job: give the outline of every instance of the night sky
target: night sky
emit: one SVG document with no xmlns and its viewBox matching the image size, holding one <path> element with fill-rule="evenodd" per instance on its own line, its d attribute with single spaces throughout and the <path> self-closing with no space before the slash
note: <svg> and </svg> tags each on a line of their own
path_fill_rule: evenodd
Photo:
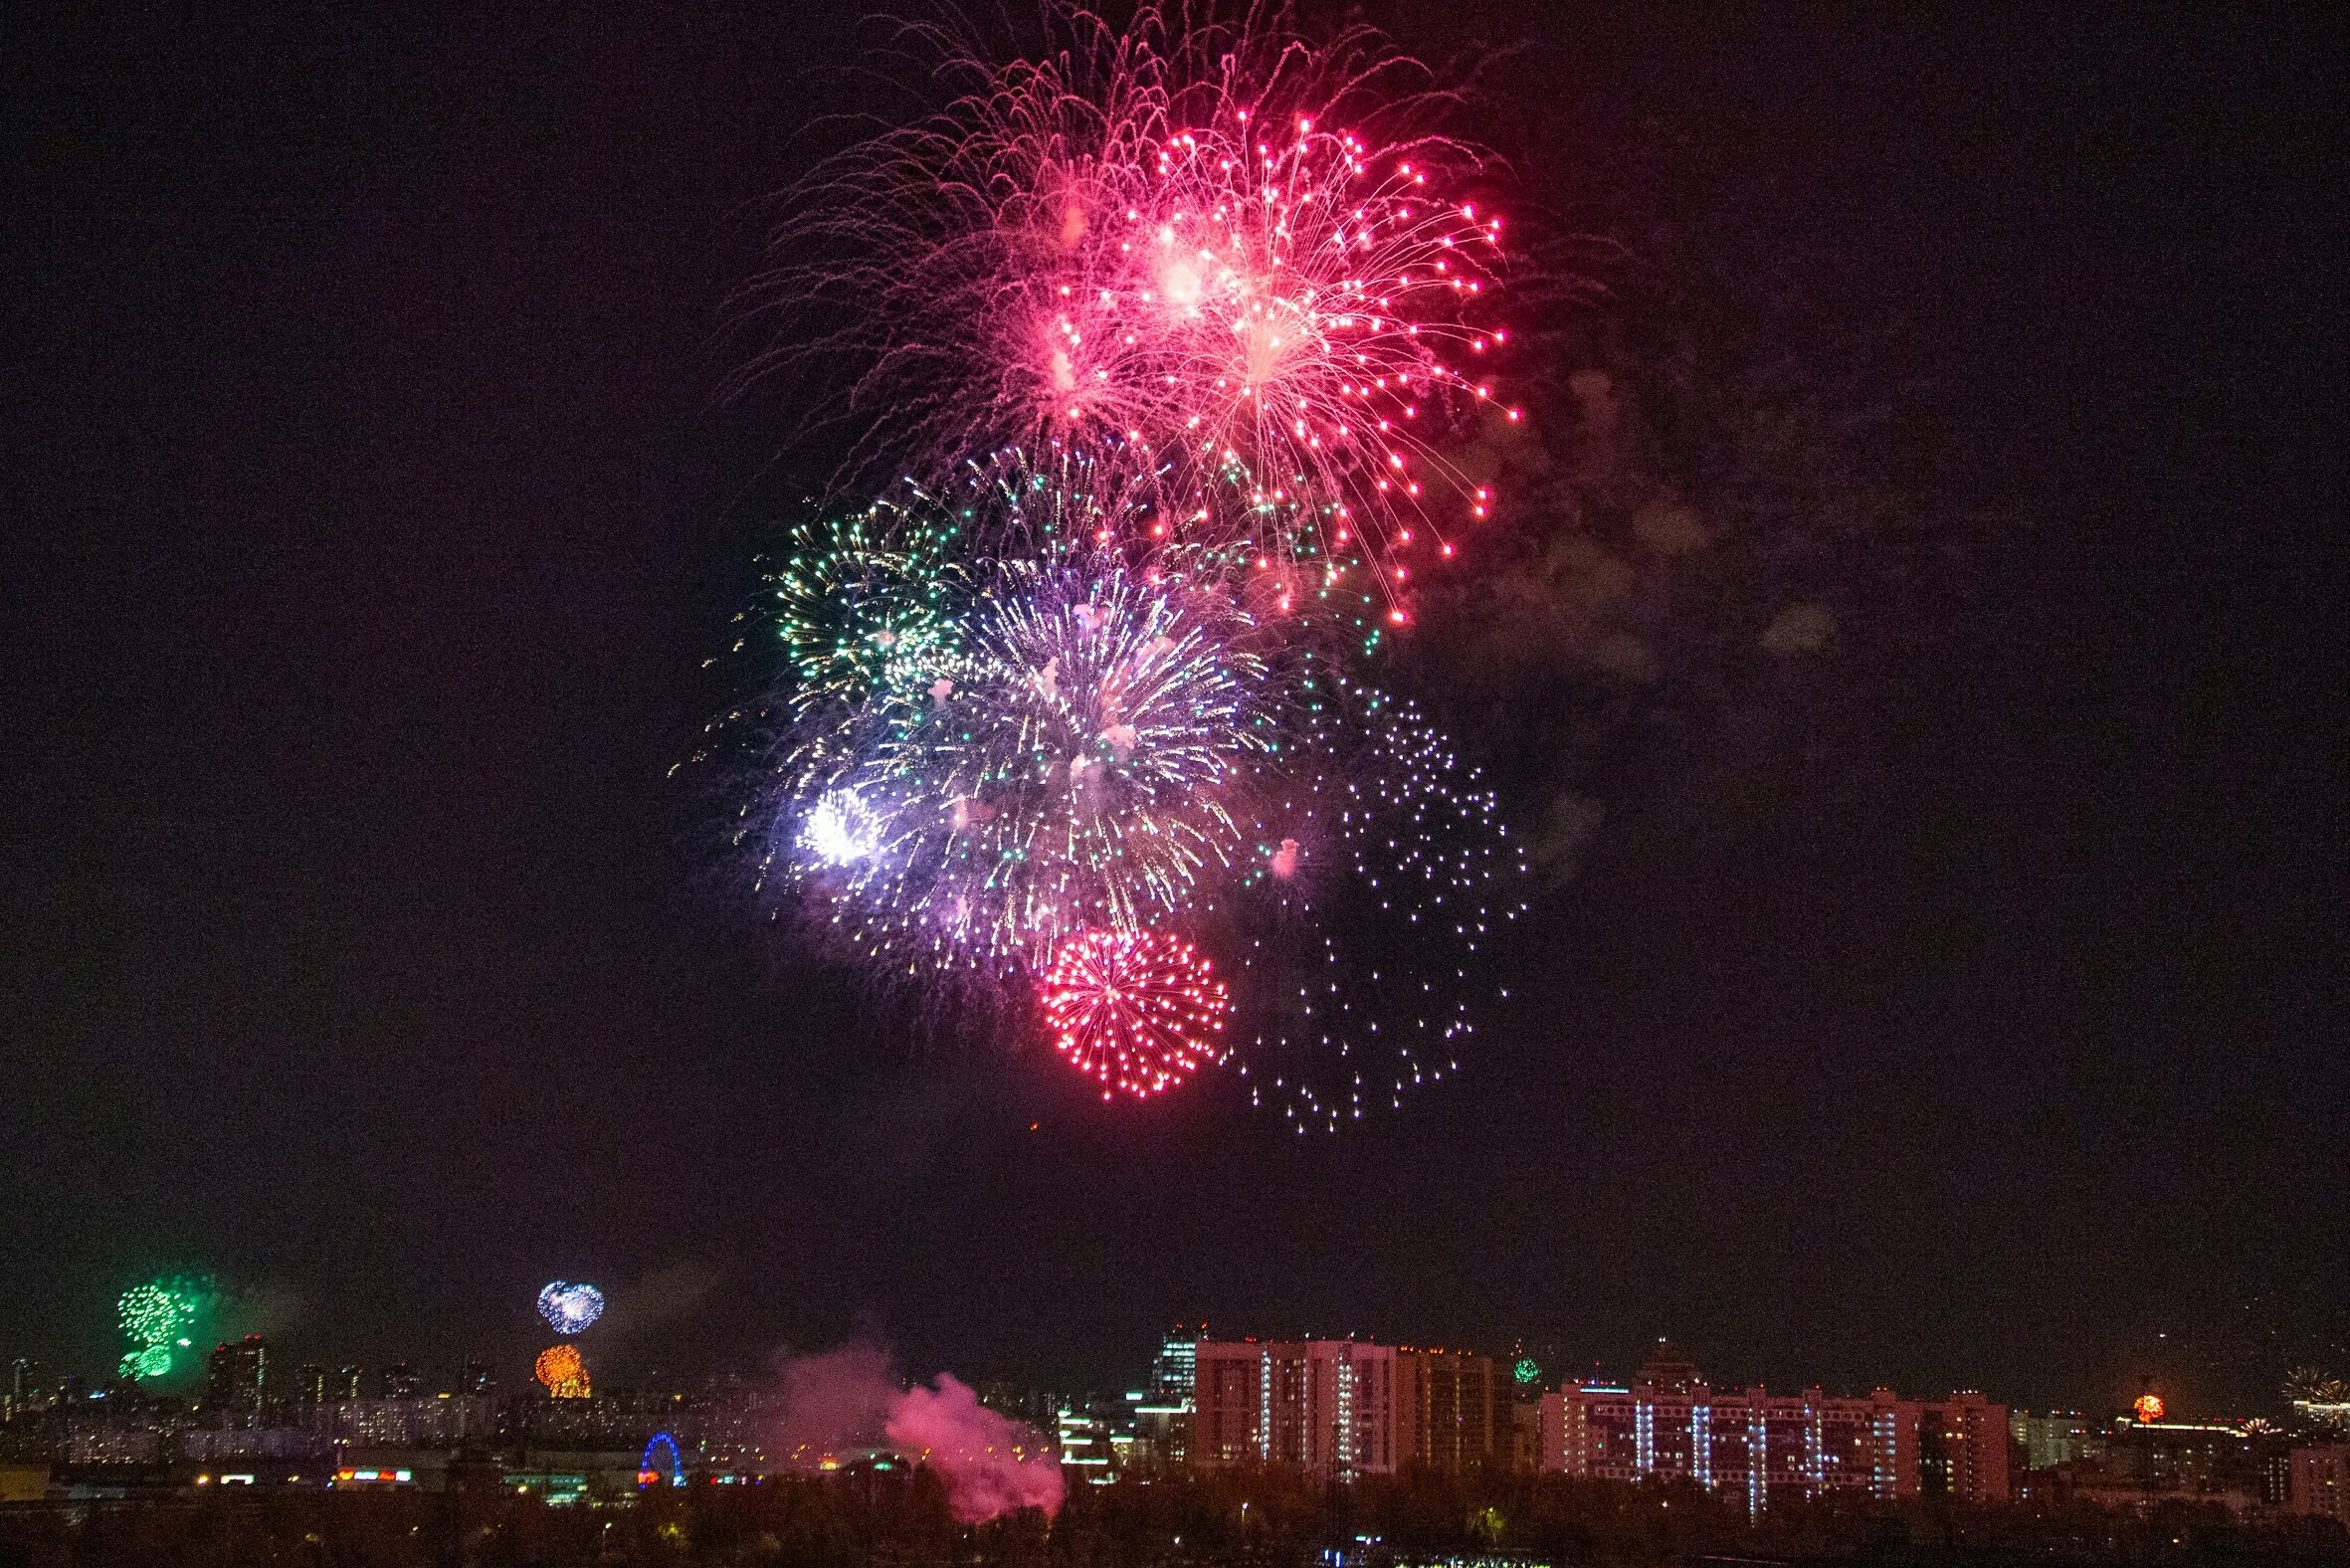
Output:
<svg viewBox="0 0 2350 1568">
<path fill-rule="evenodd" d="M 1624 737 L 1580 876 L 1544 897 L 1512 960 L 1520 984 L 1456 1082 L 1349 1136 L 1299 1141 L 1211 1092 L 1108 1110 L 1055 1060 L 926 1052 L 752 920 L 676 763 L 726 694 L 710 673 L 786 488 L 779 388 L 729 401 L 724 297 L 758 263 L 759 201 L 804 165 L 814 115 L 874 103 L 833 7 L 573 22 L 12 17 L 1 59 L 10 198 L 0 1025 L 0 1352 L 99 1372 L 118 1354 L 113 1296 L 156 1271 L 211 1272 L 296 1360 L 494 1359 L 521 1380 L 543 1278 L 594 1278 L 613 1295 L 598 1381 L 693 1374 L 874 1333 L 914 1369 L 1109 1385 L 1131 1377 L 1165 1322 L 1509 1347 L 1619 1370 L 1667 1333 L 1719 1377 L 2116 1404 L 2153 1376 L 2203 1408 L 2265 1405 L 2284 1337 L 2340 1325 L 2350 1254 L 2342 854 L 2340 197 L 2327 158 L 2322 24 L 2159 8 L 2130 21 L 1914 9 L 1613 5 L 1486 16 L 1475 38 L 1524 47 L 1493 78 L 1559 208 L 1658 126 L 1728 184 L 1753 183 L 1821 291 L 1881 300 L 1929 350 L 1921 439 L 1976 471 L 1998 527 L 1956 524 L 1926 632 L 1856 621 L 1790 745 L 1748 746 L 1737 729 Z M 1422 54 L 1468 44 L 1457 5 L 1371 9 Z"/>
</svg>

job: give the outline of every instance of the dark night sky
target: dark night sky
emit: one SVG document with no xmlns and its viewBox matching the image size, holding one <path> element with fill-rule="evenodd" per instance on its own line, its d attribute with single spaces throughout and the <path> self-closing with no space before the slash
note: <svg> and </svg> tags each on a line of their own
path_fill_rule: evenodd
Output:
<svg viewBox="0 0 2350 1568">
<path fill-rule="evenodd" d="M 2342 678 L 2326 579 L 2339 571 L 2341 206 L 2321 148 L 2331 36 L 2181 9 L 2104 26 L 2010 13 L 1610 5 L 1487 19 L 1562 148 L 1661 116 L 1729 171 L 1806 195 L 1777 218 L 1884 293 L 1935 345 L 1942 435 L 2028 487 L 2034 525 L 1972 563 L 1966 611 L 1818 718 L 1836 743 L 1741 767 L 1699 742 L 1633 757 L 1582 878 L 1546 899 L 1519 961 L 1528 980 L 1462 1081 L 1358 1136 L 1297 1144 L 1204 1095 L 1111 1116 L 1047 1062 L 916 1062 L 834 983 L 791 970 L 721 886 L 670 768 L 717 698 L 702 668 L 744 589 L 774 403 L 723 404 L 719 301 L 756 260 L 748 202 L 782 183 L 811 113 L 850 104 L 847 24 L 770 9 L 599 24 L 177 21 L 166 7 L 5 24 L 9 227 L 4 905 L 0 934 L 0 1356 L 109 1363 L 113 1293 L 158 1268 L 213 1271 L 301 1356 L 523 1362 L 536 1283 L 559 1273 L 614 1288 L 614 1375 L 696 1371 L 876 1331 L 917 1369 L 1121 1379 L 1165 1320 L 1543 1347 L 1619 1367 L 1666 1331 L 1721 1375 L 2102 1402 L 2153 1374 L 2215 1402 L 2264 1398 L 2275 1368 L 2238 1354 L 2247 1328 L 2339 1314 L 2350 1252 L 2340 796 Z M 1379 17 L 1427 53 L 1451 47 L 1459 7 L 1408 5 Z"/>
</svg>

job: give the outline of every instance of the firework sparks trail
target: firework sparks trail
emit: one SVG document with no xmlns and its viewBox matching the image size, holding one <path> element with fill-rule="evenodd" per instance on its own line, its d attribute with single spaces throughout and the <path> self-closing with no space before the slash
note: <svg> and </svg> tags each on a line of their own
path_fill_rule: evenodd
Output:
<svg viewBox="0 0 2350 1568">
<path fill-rule="evenodd" d="M 1290 788 L 1265 817 L 1262 871 L 1237 902 L 1235 974 L 1245 1000 L 1235 1055 L 1255 1105 L 1280 1113 L 1298 1132 L 1332 1131 L 1455 1072 L 1479 1014 L 1504 993 L 1483 974 L 1498 929 L 1522 913 L 1526 863 L 1499 818 L 1497 803 L 1445 737 L 1411 706 L 1339 677 L 1326 702 L 1308 714 Z"/>
<path fill-rule="evenodd" d="M 925 683 L 934 664 L 952 655 L 965 575 L 953 553 L 957 528 L 933 508 L 915 509 L 883 502 L 849 515 L 821 515 L 794 528 L 788 549 L 767 573 L 773 625 L 792 667 L 791 710 L 798 721 L 838 719 L 864 705 L 873 694 L 897 695 Z"/>
<path fill-rule="evenodd" d="M 945 473 L 968 451 L 1054 440 L 1122 442 L 1147 449 L 1174 496 L 1166 511 L 1212 543 L 1248 534 L 1276 556 L 1309 560 L 1333 584 L 1354 571 L 1393 596 L 1422 548 L 1450 555 L 1445 528 L 1486 514 L 1493 498 L 1444 461 L 1434 441 L 1450 415 L 1492 399 L 1487 364 L 1508 340 L 1492 313 L 1503 222 L 1475 197 L 1487 160 L 1427 128 L 1449 101 L 1426 70 L 1362 27 L 1315 44 L 1268 9 L 1231 23 L 1147 6 L 1122 30 L 1072 6 L 1047 10 L 1049 48 L 1003 65 L 969 32 L 934 25 L 908 28 L 954 96 L 926 121 L 885 131 L 826 162 L 791 196 L 774 240 L 775 263 L 746 296 L 777 332 L 761 367 L 836 368 L 851 381 L 845 416 L 861 423 L 859 458 Z"/>
</svg>

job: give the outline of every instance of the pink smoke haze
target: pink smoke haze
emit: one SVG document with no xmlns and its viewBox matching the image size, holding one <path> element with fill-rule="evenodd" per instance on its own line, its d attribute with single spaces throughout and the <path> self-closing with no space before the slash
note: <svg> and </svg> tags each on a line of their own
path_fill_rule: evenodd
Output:
<svg viewBox="0 0 2350 1568">
<path fill-rule="evenodd" d="M 942 1372 L 931 1388 L 905 1389 L 895 1376 L 886 1350 L 870 1343 L 854 1342 L 832 1351 L 787 1359 L 779 1368 L 782 1414 L 773 1438 L 793 1468 L 814 1470 L 828 1458 L 845 1458 L 884 1442 L 908 1460 L 929 1468 L 943 1480 L 952 1514 L 961 1523 L 981 1523 L 1027 1506 L 1056 1514 L 1065 1496 L 1058 1456 L 1037 1430 L 984 1408 L 968 1385 Z"/>
<path fill-rule="evenodd" d="M 930 1467 L 945 1482 L 951 1514 L 962 1523 L 979 1523 L 1025 1507 L 1036 1507 L 1053 1517 L 1064 1500 L 1064 1481 L 1057 1456 L 1035 1430 L 981 1406 L 970 1387 L 942 1372 L 931 1389 L 917 1387 L 903 1394 L 890 1413 L 885 1428 L 889 1441 L 909 1458 Z"/>
<path fill-rule="evenodd" d="M 905 1392 L 892 1373 L 888 1353 L 875 1345 L 855 1341 L 832 1351 L 788 1359 L 780 1368 L 782 1419 L 774 1435 L 779 1451 L 795 1466 L 814 1469 L 828 1453 L 878 1442 L 894 1404 Z"/>
</svg>

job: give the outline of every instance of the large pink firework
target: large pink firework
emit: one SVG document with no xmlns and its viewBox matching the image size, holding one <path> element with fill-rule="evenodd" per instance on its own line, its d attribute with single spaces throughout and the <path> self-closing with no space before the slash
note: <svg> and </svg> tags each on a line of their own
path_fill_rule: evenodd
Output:
<svg viewBox="0 0 2350 1568">
<path fill-rule="evenodd" d="M 912 26 L 950 101 L 922 123 L 886 130 L 824 163 L 790 200 L 753 300 L 773 314 L 780 348 L 765 363 L 834 368 L 850 385 L 836 409 L 855 427 L 854 468 L 886 450 L 896 471 L 943 473 L 968 453 L 1010 443 L 1112 441 L 1143 454 L 1170 493 L 1158 509 L 1217 546 L 1243 541 L 1285 569 L 1301 565 L 1332 587 L 1358 572 L 1393 593 L 1423 549 L 1450 554 L 1449 526 L 1484 514 L 1492 498 L 1441 458 L 1444 431 L 1493 396 L 1484 368 L 1507 338 L 1490 309 L 1503 228 L 1478 199 L 1484 164 L 1472 150 L 1432 130 L 1447 99 L 1426 70 L 1365 28 L 1311 41 L 1279 10 L 1254 9 L 1235 20 L 1145 6 L 1125 29 L 1058 3 L 1045 11 L 1049 47 L 1006 65 L 963 30 Z"/>
</svg>

